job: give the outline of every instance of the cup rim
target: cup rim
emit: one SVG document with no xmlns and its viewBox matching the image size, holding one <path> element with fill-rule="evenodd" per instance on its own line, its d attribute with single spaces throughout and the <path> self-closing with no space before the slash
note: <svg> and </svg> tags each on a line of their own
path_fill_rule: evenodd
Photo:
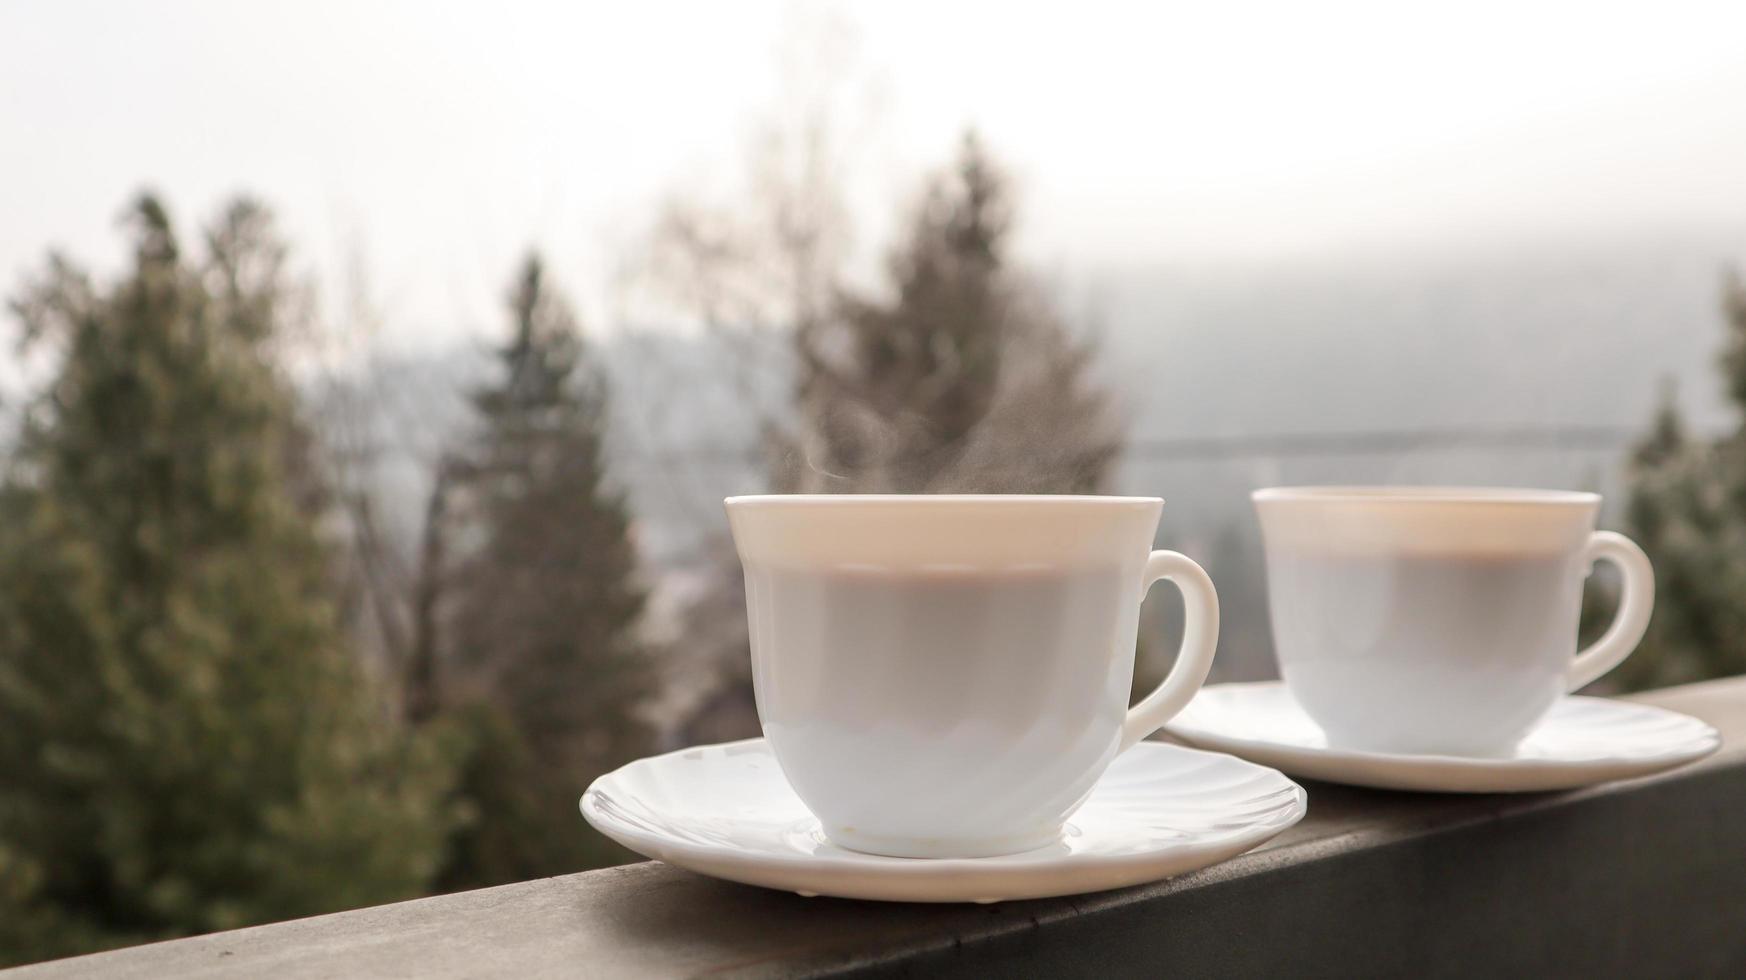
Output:
<svg viewBox="0 0 1746 980">
<path fill-rule="evenodd" d="M 1602 502 L 1600 494 L 1583 491 L 1481 486 L 1352 485 L 1265 487 L 1252 492 L 1251 499 L 1256 504 L 1277 502 L 1405 505 L 1426 504 L 1572 506 L 1594 506 Z"/>
<path fill-rule="evenodd" d="M 1024 505 L 1054 504 L 1109 505 L 1129 507 L 1163 505 L 1162 497 L 1074 494 L 885 494 L 759 494 L 730 496 L 723 500 L 728 508 L 740 508 L 794 505 L 798 506 L 819 507 L 874 504 L 903 506 Z"/>
</svg>

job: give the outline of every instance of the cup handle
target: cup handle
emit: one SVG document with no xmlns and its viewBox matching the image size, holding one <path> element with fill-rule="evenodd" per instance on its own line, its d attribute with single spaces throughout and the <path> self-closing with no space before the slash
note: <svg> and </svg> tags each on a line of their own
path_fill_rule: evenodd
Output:
<svg viewBox="0 0 1746 980">
<path fill-rule="evenodd" d="M 1618 666 L 1635 648 L 1645 634 L 1652 610 L 1654 597 L 1654 577 L 1652 565 L 1643 550 L 1627 537 L 1613 532 L 1601 531 L 1592 534 L 1582 556 L 1586 575 L 1592 572 L 1593 563 L 1602 560 L 1612 561 L 1620 570 L 1623 582 L 1618 611 L 1604 635 L 1590 646 L 1577 654 L 1567 673 L 1567 690 L 1574 691 L 1592 682 Z"/>
<path fill-rule="evenodd" d="M 1158 730 L 1184 707 L 1200 689 L 1208 673 L 1216 651 L 1219 629 L 1219 609 L 1216 591 L 1211 579 L 1197 563 L 1180 553 L 1169 551 L 1155 551 L 1150 554 L 1143 573 L 1142 595 L 1160 580 L 1168 579 L 1175 583 L 1184 598 L 1185 622 L 1182 643 L 1174 666 L 1162 683 L 1128 712 L 1124 723 L 1119 751 L 1125 750 Z"/>
</svg>

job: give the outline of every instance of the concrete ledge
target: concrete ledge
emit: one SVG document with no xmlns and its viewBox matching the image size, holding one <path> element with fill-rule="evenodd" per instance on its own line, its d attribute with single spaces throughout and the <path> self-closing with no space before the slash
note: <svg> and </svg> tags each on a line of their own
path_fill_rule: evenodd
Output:
<svg viewBox="0 0 1746 980">
<path fill-rule="evenodd" d="M 987 906 L 922 906 L 811 899 L 716 881 L 651 863 L 330 915 L 8 970 L 9 977 L 392 976 L 812 976 L 852 972 L 870 975 L 1309 976 L 1746 976 L 1746 677 L 1662 691 L 1640 698 L 1705 719 L 1724 732 L 1723 750 L 1703 763 L 1658 776 L 1554 795 L 1462 797 L 1384 793 L 1309 782 L 1309 818 L 1268 846 L 1208 870 L 1158 884 L 1088 896 Z"/>
</svg>

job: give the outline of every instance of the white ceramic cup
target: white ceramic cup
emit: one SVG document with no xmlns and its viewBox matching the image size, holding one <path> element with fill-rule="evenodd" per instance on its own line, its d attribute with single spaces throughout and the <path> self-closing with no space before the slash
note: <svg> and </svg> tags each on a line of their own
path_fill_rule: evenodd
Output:
<svg viewBox="0 0 1746 980">
<path fill-rule="evenodd" d="M 1053 842 L 1116 754 L 1163 726 L 1201 687 L 1217 646 L 1218 610 L 1214 586 L 1199 566 L 1179 553 L 1150 550 L 1164 502 L 1160 499 L 1080 496 L 805 495 L 730 497 L 725 506 L 745 572 L 755 692 L 764 732 L 786 777 L 832 841 L 853 850 L 904 857 L 979 857 L 1024 851 Z M 1156 690 L 1129 711 L 1140 601 L 1152 583 L 1170 578 L 1182 592 L 1187 614 L 1183 645 L 1172 672 Z"/>
<path fill-rule="evenodd" d="M 1306 487 L 1263 489 L 1253 494 L 1264 538 L 1273 635 L 1282 675 L 1291 693 L 1336 747 L 1394 753 L 1493 756 L 1509 753 L 1565 693 L 1585 685 L 1617 666 L 1638 644 L 1649 622 L 1654 588 L 1652 567 L 1640 547 L 1618 533 L 1594 531 L 1601 498 L 1591 493 L 1483 488 Z M 1597 560 L 1613 561 L 1623 574 L 1622 598 L 1614 621 L 1597 643 L 1577 654 L 1576 637 L 1584 581 Z"/>
</svg>

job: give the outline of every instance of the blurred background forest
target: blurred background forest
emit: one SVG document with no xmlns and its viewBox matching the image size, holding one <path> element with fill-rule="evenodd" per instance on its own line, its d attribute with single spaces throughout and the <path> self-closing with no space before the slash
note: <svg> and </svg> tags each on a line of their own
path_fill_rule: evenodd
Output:
<svg viewBox="0 0 1746 980">
<path fill-rule="evenodd" d="M 1273 674 L 1252 487 L 1317 481 L 1497 484 L 1595 489 L 1656 562 L 1661 596 L 1646 648 L 1605 684 L 1630 690 L 1746 671 L 1746 291 L 1735 274 L 1746 254 L 1745 11 L 1725 4 L 1626 12 L 1547 3 L 1411 16 L 1381 5 L 1219 11 L 1090 3 L 1039 13 L 995 7 L 654 4 L 637 13 L 589 5 L 76 3 L 0 6 L 0 266 L 10 313 L 0 397 L 0 964 L 597 867 L 629 858 L 579 820 L 575 799 L 596 775 L 655 750 L 755 735 L 741 585 L 719 500 L 738 492 L 1074 492 L 1165 496 L 1162 542 L 1203 562 L 1220 587 L 1225 623 L 1214 681 Z M 1176 600 L 1147 602 L 1140 685 L 1167 669 Z M 1589 612 L 1604 620 L 1611 584 L 1596 577 Z"/>
</svg>

